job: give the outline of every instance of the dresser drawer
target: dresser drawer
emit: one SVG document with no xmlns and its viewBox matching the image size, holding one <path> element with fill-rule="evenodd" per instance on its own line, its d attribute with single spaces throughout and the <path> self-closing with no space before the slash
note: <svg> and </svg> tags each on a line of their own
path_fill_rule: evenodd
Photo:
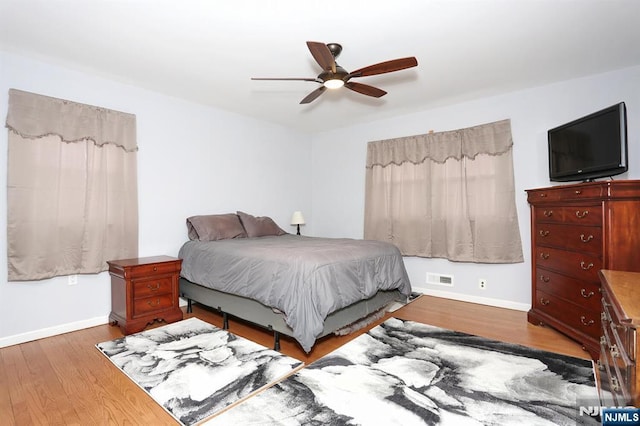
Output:
<svg viewBox="0 0 640 426">
<path fill-rule="evenodd" d="M 133 298 L 136 299 L 164 294 L 171 294 L 173 290 L 173 281 L 174 277 L 171 275 L 156 277 L 149 279 L 132 280 L 133 294 Z"/>
<path fill-rule="evenodd" d="M 627 358 L 625 352 L 621 350 L 619 344 L 612 333 L 612 327 L 603 324 L 602 329 L 602 335 L 600 339 L 601 347 L 601 362 L 608 368 L 609 378 L 611 382 L 611 392 L 615 394 L 619 394 L 625 401 L 630 399 L 629 390 L 632 385 L 634 364 Z"/>
<path fill-rule="evenodd" d="M 574 251 L 595 254 L 597 255 L 602 252 L 602 231 L 601 227 L 570 225 L 546 223 L 539 225 L 536 230 L 535 241 L 536 245 L 563 248 Z"/>
<path fill-rule="evenodd" d="M 596 205 L 557 206 L 551 206 L 539 207 L 535 209 L 534 218 L 536 223 L 559 223 L 574 224 L 594 226 L 602 226 L 602 206 L 598 204 Z"/>
<path fill-rule="evenodd" d="M 174 307 L 174 299 L 172 294 L 162 294 L 164 295 L 153 296 L 141 299 L 134 300 L 133 305 L 133 317 L 135 318 L 140 316 L 144 316 L 151 313 L 165 310 Z"/>
<path fill-rule="evenodd" d="M 603 268 L 600 256 L 594 254 L 580 253 L 562 250 L 556 248 L 537 246 L 534 253 L 536 265 L 548 270 L 552 270 L 577 279 L 597 283 L 598 281 L 598 271 Z"/>
<path fill-rule="evenodd" d="M 606 187 L 599 185 L 590 186 L 586 185 L 574 186 L 570 185 L 566 185 L 563 187 L 553 187 L 537 190 L 532 190 L 528 191 L 528 202 L 531 204 L 537 204 L 547 202 L 564 201 L 562 202 L 586 200 L 594 198 L 600 198 L 606 195 Z"/>
<path fill-rule="evenodd" d="M 578 332 L 585 334 L 595 339 L 599 339 L 601 335 L 601 327 L 600 312 L 591 310 L 575 304 L 567 302 L 567 301 L 539 290 L 536 290 L 536 298 L 533 302 L 534 307 L 540 311 L 554 317 L 560 321 Z"/>
<path fill-rule="evenodd" d="M 600 312 L 601 304 L 599 286 L 597 283 L 583 281 L 538 267 L 536 270 L 536 288 L 547 294 L 562 298 L 574 303 L 594 312 Z"/>
</svg>

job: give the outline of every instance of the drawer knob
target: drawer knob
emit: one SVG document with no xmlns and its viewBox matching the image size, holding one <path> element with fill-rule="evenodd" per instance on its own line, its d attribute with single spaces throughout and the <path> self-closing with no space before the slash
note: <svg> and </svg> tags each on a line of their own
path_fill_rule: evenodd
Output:
<svg viewBox="0 0 640 426">
<path fill-rule="evenodd" d="M 575 194 L 578 195 L 580 195 L 582 192 L 582 190 L 575 190 Z"/>
<path fill-rule="evenodd" d="M 553 215 L 553 211 L 551 210 L 546 210 L 542 212 L 545 217 L 551 217 Z"/>
<path fill-rule="evenodd" d="M 583 211 L 576 211 L 575 213 L 576 217 L 580 218 L 580 219 L 584 218 L 588 215 L 589 211 L 587 210 Z"/>
<path fill-rule="evenodd" d="M 580 292 L 581 296 L 585 298 L 589 298 L 593 296 L 595 293 L 592 291 L 591 291 L 587 293 L 585 289 L 583 287 Z"/>
<path fill-rule="evenodd" d="M 617 347 L 617 344 L 613 344 L 610 348 L 610 352 L 612 356 L 612 357 L 616 358 L 620 357 L 620 355 L 619 351 Z"/>
<path fill-rule="evenodd" d="M 549 304 L 550 302 L 550 300 L 542 298 L 540 300 L 541 305 L 545 306 Z"/>
<path fill-rule="evenodd" d="M 549 259 L 550 256 L 549 253 L 543 253 L 545 252 L 541 253 L 540 252 L 540 257 L 545 260 Z"/>
<path fill-rule="evenodd" d="M 540 229 L 539 234 L 541 237 L 545 237 L 549 235 L 550 231 L 546 230 L 541 230 Z"/>
<path fill-rule="evenodd" d="M 153 269 L 154 272 L 157 271 L 157 266 L 154 266 Z"/>
<path fill-rule="evenodd" d="M 160 305 L 160 300 L 158 297 L 155 301 L 155 303 L 151 300 L 147 301 L 147 304 L 151 307 L 155 307 Z"/>
<path fill-rule="evenodd" d="M 160 284 L 159 282 L 154 285 L 150 284 L 147 284 L 147 288 L 152 291 L 156 291 L 160 289 Z"/>
<path fill-rule="evenodd" d="M 587 264 L 583 261 L 581 261 L 580 265 L 583 270 L 589 270 L 593 268 L 594 266 L 594 264 L 592 263 Z"/>
<path fill-rule="evenodd" d="M 585 316 L 581 316 L 580 319 L 582 325 L 586 326 L 590 326 L 594 324 L 596 322 L 593 320 L 589 320 L 587 321 Z"/>
<path fill-rule="evenodd" d="M 583 233 L 582 235 L 581 233 L 580 238 L 583 243 L 587 243 L 591 241 L 594 237 L 595 236 L 591 235 L 585 236 Z"/>
<path fill-rule="evenodd" d="M 547 195 L 546 193 L 545 193 L 540 193 L 539 196 L 543 198 L 548 196 Z"/>
<path fill-rule="evenodd" d="M 541 274 L 540 276 L 540 280 L 543 282 L 548 283 L 550 281 L 550 277 L 545 276 Z"/>
<path fill-rule="evenodd" d="M 619 383 L 617 377 L 611 377 L 612 390 L 615 392 L 619 391 L 620 389 Z"/>
</svg>

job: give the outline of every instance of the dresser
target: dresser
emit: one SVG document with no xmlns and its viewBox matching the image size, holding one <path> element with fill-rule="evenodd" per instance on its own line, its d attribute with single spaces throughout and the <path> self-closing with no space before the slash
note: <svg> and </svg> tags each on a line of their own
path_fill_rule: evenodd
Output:
<svg viewBox="0 0 640 426">
<path fill-rule="evenodd" d="M 602 289 L 602 335 L 600 339 L 601 353 L 596 373 L 599 383 L 600 401 L 602 406 L 633 406 L 640 407 L 640 365 L 638 361 L 638 337 L 637 332 L 640 327 L 640 273 L 602 270 L 600 274 Z"/>
<path fill-rule="evenodd" d="M 640 180 L 616 180 L 564 185 L 527 190 L 531 213 L 532 293 L 532 306 L 528 314 L 528 321 L 534 324 L 550 326 L 580 342 L 595 360 L 600 357 L 600 337 L 602 333 L 600 314 L 602 310 L 598 272 L 602 269 L 609 269 L 640 272 Z"/>
<path fill-rule="evenodd" d="M 179 306 L 179 276 L 183 260 L 167 256 L 150 257 L 107 261 L 111 278 L 111 294 L 112 310 L 109 318 L 112 324 L 117 324 L 125 335 L 141 331 L 148 325 L 157 320 L 163 320 L 167 323 L 182 320 L 183 314 Z"/>
</svg>

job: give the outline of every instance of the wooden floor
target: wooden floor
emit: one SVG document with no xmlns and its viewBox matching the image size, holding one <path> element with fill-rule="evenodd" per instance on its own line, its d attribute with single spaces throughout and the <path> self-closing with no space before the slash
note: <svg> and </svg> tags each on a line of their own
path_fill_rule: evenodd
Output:
<svg viewBox="0 0 640 426">
<path fill-rule="evenodd" d="M 178 424 L 167 413 L 113 365 L 95 348 L 95 344 L 123 336 L 117 327 L 104 325 L 75 332 L 0 349 L 0 425 L 106 425 L 110 424 L 171 425 Z M 589 358 L 580 345 L 551 329 L 527 324 L 525 312 L 515 311 L 427 296 L 423 296 L 388 316 L 412 320 L 486 337 L 584 358 Z M 310 364 L 360 334 L 355 333 L 347 336 L 330 336 L 319 341 L 308 355 L 296 343 L 288 338 L 281 338 L 281 352 Z M 273 346 L 273 336 L 269 332 L 231 319 L 230 331 L 267 346 Z M 221 315 L 194 304 L 194 312 L 184 317 L 194 316 L 222 327 Z M 368 327 L 372 327 L 388 318 L 386 317 Z"/>
</svg>

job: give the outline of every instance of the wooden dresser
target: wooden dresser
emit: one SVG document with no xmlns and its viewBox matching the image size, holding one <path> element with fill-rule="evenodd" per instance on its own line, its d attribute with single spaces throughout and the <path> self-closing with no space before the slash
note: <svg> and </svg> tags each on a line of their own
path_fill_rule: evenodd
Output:
<svg viewBox="0 0 640 426">
<path fill-rule="evenodd" d="M 640 272 L 640 180 L 620 180 L 582 183 L 527 190 L 531 213 L 532 271 L 532 307 L 528 314 L 529 322 L 553 327 L 581 343 L 594 359 L 598 359 L 600 354 L 600 337 L 602 333 L 600 320 L 601 306 L 599 270 L 610 269 Z"/>
<path fill-rule="evenodd" d="M 597 372 L 601 405 L 622 407 L 631 405 L 640 408 L 640 365 L 638 361 L 638 336 L 637 332 L 640 327 L 640 273 L 602 270 L 600 276 L 602 287 L 602 302 L 603 310 L 601 316 L 603 333 L 600 339 L 601 351 Z"/>
<path fill-rule="evenodd" d="M 150 257 L 108 261 L 111 285 L 112 310 L 109 318 L 113 325 L 118 324 L 125 335 L 141 331 L 148 325 L 157 320 L 163 320 L 168 323 L 183 319 L 183 313 L 179 306 L 179 276 L 183 260 L 167 256 Z"/>
</svg>

